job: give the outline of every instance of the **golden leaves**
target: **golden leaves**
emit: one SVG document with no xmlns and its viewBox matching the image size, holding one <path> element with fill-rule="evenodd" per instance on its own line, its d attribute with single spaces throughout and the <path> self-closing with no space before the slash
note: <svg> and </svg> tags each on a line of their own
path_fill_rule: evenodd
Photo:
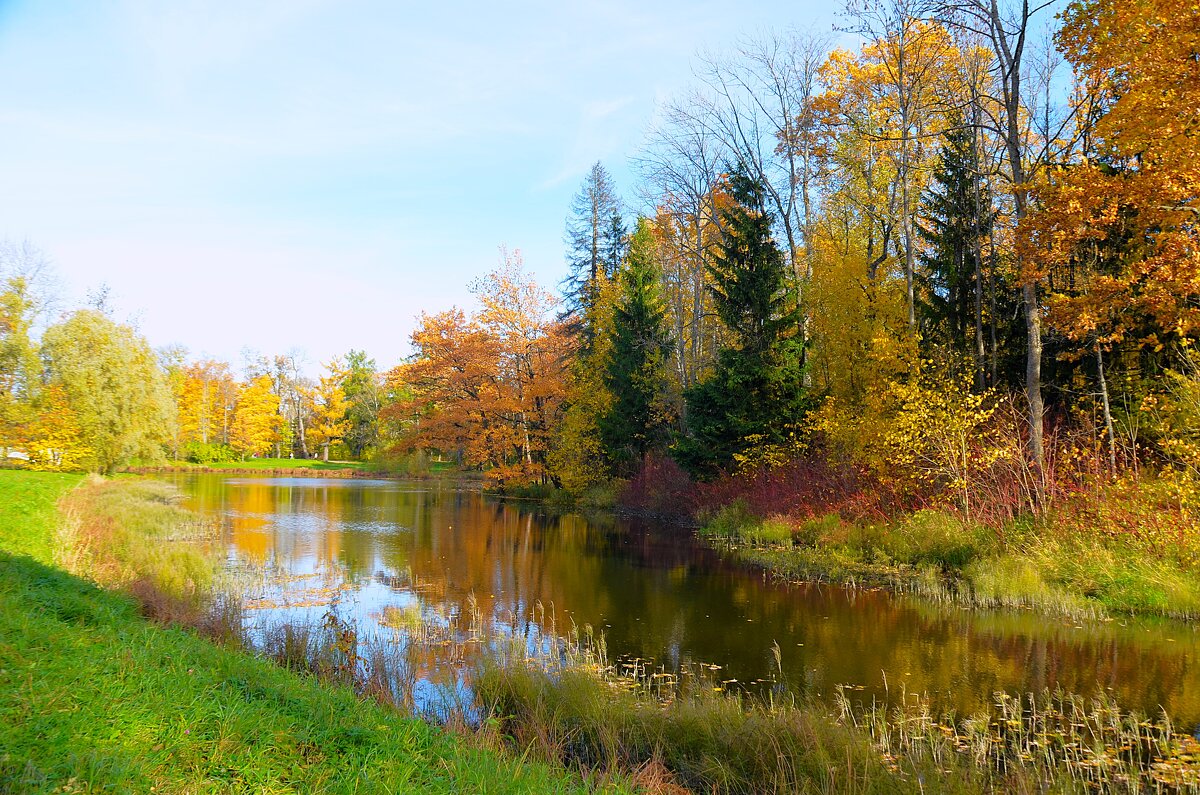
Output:
<svg viewBox="0 0 1200 795">
<path fill-rule="evenodd" d="M 412 337 L 417 356 L 388 375 L 393 386 L 407 386 L 412 394 L 388 410 L 390 415 L 409 420 L 402 444 L 409 449 L 431 448 L 460 455 L 464 464 L 482 467 L 496 480 L 530 481 L 545 477 L 545 457 L 560 418 L 564 388 L 567 342 L 564 330 L 554 317 L 557 301 L 525 274 L 519 253 L 505 254 L 500 267 L 472 285 L 483 307 L 470 318 L 459 308 L 432 315 L 423 315 Z"/>
</svg>

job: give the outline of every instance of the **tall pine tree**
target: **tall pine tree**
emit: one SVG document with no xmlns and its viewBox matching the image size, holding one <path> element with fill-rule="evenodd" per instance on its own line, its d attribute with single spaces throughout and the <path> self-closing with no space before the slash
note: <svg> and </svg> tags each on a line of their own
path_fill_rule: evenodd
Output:
<svg viewBox="0 0 1200 795">
<path fill-rule="evenodd" d="M 603 283 L 612 279 L 625 256 L 626 233 L 620 210 L 620 203 L 610 176 L 601 163 L 597 162 L 592 167 L 572 205 L 566 231 L 568 275 L 562 284 L 565 308 L 564 317 L 572 333 L 581 336 L 584 348 L 590 348 L 596 333 L 595 313 Z"/>
<path fill-rule="evenodd" d="M 660 284 L 661 274 L 656 260 L 654 235 L 649 220 L 641 218 L 630 241 L 627 262 L 618 274 L 619 294 L 613 316 L 611 338 L 612 342 L 603 383 L 612 396 L 612 403 L 598 421 L 603 448 L 614 473 L 620 476 L 630 475 L 648 451 L 666 446 L 669 439 L 672 415 L 667 393 L 669 387 L 668 362 L 671 348 Z"/>
<path fill-rule="evenodd" d="M 720 211 L 723 236 L 710 268 L 711 290 L 717 314 L 734 336 L 734 345 L 720 350 L 712 376 L 686 392 L 687 434 L 676 444 L 675 457 L 694 474 L 705 477 L 730 468 L 741 457 L 753 458 L 755 449 L 785 445 L 811 406 L 803 385 L 802 342 L 798 337 L 800 311 L 794 291 L 789 288 L 789 268 L 771 233 L 772 217 L 765 209 L 762 185 L 738 170 L 728 176 L 729 201 Z"/>
<path fill-rule="evenodd" d="M 1013 300 L 1015 288 L 1007 284 L 995 264 L 992 235 L 996 215 L 992 196 L 983 173 L 974 129 L 966 125 L 952 127 L 945 135 L 930 187 L 921 202 L 919 233 L 925 245 L 917 278 L 921 285 L 918 310 L 923 341 L 930 355 L 932 346 L 953 352 L 973 366 L 977 391 L 1006 379 L 1015 384 L 1019 383 L 1021 369 L 1019 311 Z"/>
<path fill-rule="evenodd" d="M 978 265 L 975 258 L 976 241 L 979 237 L 976 228 L 982 220 L 975 211 L 975 191 L 974 164 L 971 155 L 971 129 L 959 128 L 947 132 L 939 160 L 933 172 L 933 181 L 921 204 L 922 223 L 917 231 L 928 246 L 920 259 L 924 269 L 919 278 L 925 288 L 920 300 L 924 336 L 936 336 L 940 342 L 949 342 L 958 347 L 965 346 L 974 315 L 974 286 Z"/>
</svg>

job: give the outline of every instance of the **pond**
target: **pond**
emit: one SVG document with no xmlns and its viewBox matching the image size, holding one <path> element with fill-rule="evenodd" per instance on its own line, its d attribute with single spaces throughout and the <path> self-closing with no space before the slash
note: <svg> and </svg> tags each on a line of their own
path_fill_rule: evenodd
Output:
<svg viewBox="0 0 1200 795">
<path fill-rule="evenodd" d="M 640 658 L 671 671 L 697 663 L 721 666 L 719 678 L 748 684 L 772 677 L 777 665 L 773 646 L 778 643 L 783 683 L 798 694 L 829 698 L 840 684 L 861 701 L 896 700 L 904 692 L 927 694 L 937 707 L 965 714 L 987 706 L 996 691 L 1033 692 L 1057 688 L 1085 695 L 1107 692 L 1122 706 L 1158 716 L 1163 708 L 1179 726 L 1200 724 L 1200 637 L 1189 623 L 1126 618 L 1081 622 L 1028 613 L 969 610 L 876 591 L 778 582 L 696 541 L 688 530 L 666 524 L 614 517 L 548 516 L 531 506 L 485 497 L 477 487 L 446 481 L 419 482 L 199 475 L 176 478 L 193 508 L 219 520 L 226 565 L 244 581 L 248 621 L 259 628 L 284 619 L 318 623 L 331 612 L 368 634 L 386 631 L 384 616 L 406 611 L 447 616 L 464 614 L 472 604 L 504 621 L 537 622 L 544 633 L 590 624 L 605 637 L 610 657 Z M 423 671 L 421 676 L 436 680 L 438 671 Z"/>
</svg>

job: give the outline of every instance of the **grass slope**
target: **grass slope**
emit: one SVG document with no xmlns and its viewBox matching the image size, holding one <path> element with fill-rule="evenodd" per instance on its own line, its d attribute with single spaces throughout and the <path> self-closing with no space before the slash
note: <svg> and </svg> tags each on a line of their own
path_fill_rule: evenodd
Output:
<svg viewBox="0 0 1200 795">
<path fill-rule="evenodd" d="M 0 471 L 0 792 L 270 792 L 570 792 L 584 790 L 582 784 L 544 766 L 520 762 L 468 747 L 433 727 L 356 698 L 350 690 L 327 686 L 242 653 L 224 649 L 184 631 L 160 627 L 142 618 L 132 598 L 102 589 L 53 566 L 51 550 L 57 498 L 79 481 L 77 477 Z"/>
</svg>

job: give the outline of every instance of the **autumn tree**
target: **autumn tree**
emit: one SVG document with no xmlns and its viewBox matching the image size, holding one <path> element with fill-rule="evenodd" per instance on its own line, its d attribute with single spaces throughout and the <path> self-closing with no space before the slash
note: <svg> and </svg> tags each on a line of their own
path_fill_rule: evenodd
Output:
<svg viewBox="0 0 1200 795">
<path fill-rule="evenodd" d="M 328 373 L 320 378 L 312 394 L 313 411 L 308 430 L 308 437 L 311 444 L 320 449 L 323 462 L 329 460 L 329 450 L 332 443 L 342 440 L 351 427 L 351 422 L 347 417 L 347 412 L 351 405 L 345 394 L 343 386 L 347 376 L 347 372 L 341 361 L 335 360 L 327 366 Z"/>
<path fill-rule="evenodd" d="M 172 439 L 175 415 L 173 402 L 156 358 L 146 341 L 129 326 L 119 324 L 95 310 L 80 310 L 47 329 L 41 342 L 49 386 L 59 388 L 82 433 L 82 440 L 91 453 L 83 461 L 88 469 L 109 474 L 134 459 L 159 460 L 163 455 L 163 446 Z"/>
<path fill-rule="evenodd" d="M 245 373 L 248 381 L 264 375 L 270 379 L 272 390 L 279 400 L 279 411 L 283 419 L 275 444 L 275 457 L 294 457 L 309 458 L 310 452 L 307 437 L 307 428 L 312 408 L 311 396 L 313 384 L 304 374 L 304 358 L 302 352 L 294 349 L 286 353 L 268 356 L 248 352 Z"/>
<path fill-rule="evenodd" d="M 239 387 L 230 433 L 230 445 L 242 458 L 263 456 L 277 445 L 287 420 L 279 413 L 280 400 L 268 375 L 258 375 Z"/>
<path fill-rule="evenodd" d="M 567 335 L 556 317 L 557 301 L 526 274 L 519 253 L 503 252 L 500 266 L 471 285 L 482 307 L 470 319 L 458 308 L 434 315 L 423 315 L 412 339 L 415 355 L 389 375 L 390 384 L 409 387 L 410 396 L 385 410 L 385 416 L 407 426 L 400 445 L 407 450 L 430 448 L 457 454 L 463 463 L 482 468 L 497 483 L 546 481 L 553 477 L 547 465 L 554 434 L 560 429 L 564 380 L 568 357 Z"/>
<path fill-rule="evenodd" d="M 202 361 L 186 363 L 179 368 L 177 392 L 177 412 L 179 423 L 179 439 L 186 456 L 201 463 L 208 463 L 221 457 L 221 450 L 229 443 L 230 425 L 237 396 L 237 386 L 228 363 L 209 359 Z"/>
<path fill-rule="evenodd" d="M 939 80 L 949 72 L 948 63 L 956 51 L 945 28 L 922 19 L 923 0 L 884 0 L 880 2 L 848 1 L 846 10 L 856 22 L 855 29 L 869 39 L 861 61 L 866 68 L 859 72 L 859 79 L 876 87 L 875 105 L 883 117 L 875 135 L 894 152 L 894 164 L 897 186 L 895 222 L 899 229 L 898 241 L 902 252 L 909 325 L 916 326 L 916 274 L 917 242 L 913 221 L 923 178 L 921 174 L 928 149 L 926 140 L 936 135 L 941 101 L 938 90 Z"/>
<path fill-rule="evenodd" d="M 499 343 L 460 309 L 455 308 L 435 315 L 422 314 L 411 337 L 414 353 L 410 360 L 388 373 L 389 389 L 399 397 L 383 409 L 383 417 L 402 428 L 401 447 L 406 450 L 433 449 L 454 455 L 463 465 L 482 467 L 492 462 L 505 426 L 497 409 L 501 388 L 498 376 Z"/>
<path fill-rule="evenodd" d="M 1071 3 L 1058 38 L 1080 78 L 1105 110 L 1088 132 L 1092 158 L 1052 173 L 1040 192 L 1041 206 L 1028 227 L 1028 253 L 1050 266 L 1074 262 L 1075 295 L 1061 294 L 1053 299 L 1056 326 L 1078 341 L 1095 335 L 1105 346 L 1132 332 L 1154 345 L 1195 337 L 1200 331 L 1200 234 L 1198 230 L 1200 182 L 1200 83 L 1195 74 L 1196 51 L 1200 48 L 1200 11 L 1189 3 L 1157 0 L 1122 3 L 1093 0 Z M 1133 325 L 1148 320 L 1145 330 Z"/>
<path fill-rule="evenodd" d="M 27 426 L 21 443 L 28 455 L 28 466 L 33 469 L 47 471 L 73 471 L 86 468 L 96 453 L 88 442 L 63 387 L 59 385 L 53 385 L 41 391 L 30 406 Z"/>
<path fill-rule="evenodd" d="M 34 306 L 26 278 L 19 276 L 11 276 L 0 292 L 0 453 L 6 454 L 10 448 L 21 447 L 40 381 L 37 347 L 30 333 L 34 315 Z"/>
<path fill-rule="evenodd" d="M 1176 348 L 1186 354 L 1176 368 L 1187 372 L 1186 352 L 1200 333 L 1200 244 L 1197 198 L 1200 193 L 1200 82 L 1196 75 L 1196 54 L 1200 49 L 1200 10 L 1187 3 L 1165 0 L 1118 3 L 1105 0 L 1080 0 L 1067 7 L 1057 39 L 1082 85 L 1077 109 L 1084 158 L 1048 173 L 1035 192 L 1038 202 L 1021 227 L 1020 252 L 1048 276 L 1050 323 L 1073 347 L 1063 354 L 1070 358 L 1092 358 L 1114 468 L 1116 443 L 1105 360 L 1123 348 L 1145 361 Z"/>
<path fill-rule="evenodd" d="M 0 239 L 0 455 L 6 455 L 9 449 L 21 446 L 32 418 L 31 414 L 41 386 L 41 373 L 34 327 L 47 313 L 53 302 L 55 290 L 55 281 L 49 261 L 44 253 L 27 241 L 19 243 Z"/>
<path fill-rule="evenodd" d="M 1000 0 L 947 0 L 933 4 L 939 19 L 965 34 L 979 36 L 987 43 L 992 60 L 993 90 L 998 100 L 992 112 L 978 122 L 987 126 L 1001 144 L 1000 173 L 1002 177 L 1012 226 L 1020 227 L 1030 209 L 1029 186 L 1048 164 L 1063 157 L 1060 134 L 1068 122 L 1061 118 L 1052 123 L 1048 97 L 1039 114 L 1035 100 L 1037 85 L 1032 79 L 1030 66 L 1036 42 L 1038 14 L 1046 11 L 1050 3 L 1031 4 L 1026 0 L 1007 2 Z M 1043 474 L 1045 405 L 1042 372 L 1044 351 L 1042 322 L 1041 273 L 1034 263 L 1028 262 L 1018 247 L 1014 270 L 1018 281 L 1025 327 L 1025 364 L 1024 381 L 1029 427 L 1027 452 L 1040 481 Z M 1048 69 L 1040 76 L 1047 93 L 1054 77 Z"/>
<path fill-rule="evenodd" d="M 494 476 L 502 480 L 510 478 L 520 481 L 551 479 L 551 475 L 546 466 L 548 452 L 561 415 L 564 372 L 568 353 L 567 327 L 555 318 L 559 302 L 526 273 L 519 252 L 503 252 L 499 267 L 475 283 L 472 288 L 482 307 L 477 316 L 479 326 L 498 343 L 497 376 L 501 386 L 499 408 L 507 417 L 512 433 L 512 454 L 501 455 Z"/>
</svg>

